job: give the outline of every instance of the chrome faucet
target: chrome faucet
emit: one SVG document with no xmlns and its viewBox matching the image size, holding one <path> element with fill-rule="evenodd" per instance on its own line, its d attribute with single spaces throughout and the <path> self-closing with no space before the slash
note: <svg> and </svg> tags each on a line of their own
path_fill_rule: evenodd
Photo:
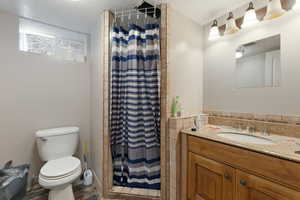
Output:
<svg viewBox="0 0 300 200">
<path fill-rule="evenodd" d="M 250 126 L 247 126 L 246 130 L 248 134 L 249 133 L 250 134 L 254 134 L 255 132 L 255 128 Z"/>
</svg>

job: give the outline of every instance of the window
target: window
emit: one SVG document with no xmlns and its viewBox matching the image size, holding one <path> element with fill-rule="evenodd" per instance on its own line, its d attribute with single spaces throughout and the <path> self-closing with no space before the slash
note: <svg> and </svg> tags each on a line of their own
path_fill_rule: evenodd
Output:
<svg viewBox="0 0 300 200">
<path fill-rule="evenodd" d="M 53 26 L 41 23 L 26 19 L 20 18 L 19 23 L 19 50 L 22 51 L 40 54 L 51 56 L 55 56 L 56 58 L 69 61 L 80 62 L 85 62 L 87 54 L 87 35 L 67 30 Z"/>
</svg>

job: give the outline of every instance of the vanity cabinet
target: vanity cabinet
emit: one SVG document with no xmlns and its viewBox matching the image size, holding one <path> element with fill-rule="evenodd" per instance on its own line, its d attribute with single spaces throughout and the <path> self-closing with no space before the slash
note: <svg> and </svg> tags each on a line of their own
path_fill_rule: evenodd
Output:
<svg viewBox="0 0 300 200">
<path fill-rule="evenodd" d="M 189 171 L 188 175 L 189 179 L 189 185 L 188 189 L 189 199 L 198 200 L 234 200 L 235 182 L 235 170 L 229 166 L 213 161 L 197 155 L 193 153 L 189 153 Z"/>
<path fill-rule="evenodd" d="M 188 136 L 187 159 L 188 163 L 187 168 L 187 196 L 188 200 L 300 200 L 300 163 L 295 162 L 282 159 L 237 147 L 208 140 L 191 136 Z"/>
</svg>

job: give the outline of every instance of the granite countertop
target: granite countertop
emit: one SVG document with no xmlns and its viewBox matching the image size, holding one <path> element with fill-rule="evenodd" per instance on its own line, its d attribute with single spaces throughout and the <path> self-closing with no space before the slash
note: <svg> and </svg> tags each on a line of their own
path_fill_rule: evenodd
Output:
<svg viewBox="0 0 300 200">
<path fill-rule="evenodd" d="M 300 154 L 296 154 L 295 152 L 300 150 L 300 138 L 289 137 L 272 134 L 270 135 L 264 135 L 259 132 L 252 133 L 250 134 L 245 131 L 239 131 L 231 127 L 220 126 L 210 125 L 206 125 L 205 127 L 197 131 L 192 131 L 191 129 L 187 129 L 180 132 L 185 134 L 202 138 L 222 143 L 254 151 L 285 159 L 293 161 L 300 163 Z M 239 132 L 245 135 L 252 135 L 270 140 L 275 144 L 268 145 L 258 144 L 254 144 L 238 142 L 218 136 L 218 134 L 224 132 Z"/>
</svg>

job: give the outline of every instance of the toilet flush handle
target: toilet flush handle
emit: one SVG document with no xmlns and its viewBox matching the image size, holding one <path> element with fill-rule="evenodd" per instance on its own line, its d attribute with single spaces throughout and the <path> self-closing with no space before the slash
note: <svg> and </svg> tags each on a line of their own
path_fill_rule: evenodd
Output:
<svg viewBox="0 0 300 200">
<path fill-rule="evenodd" d="M 43 142 L 47 142 L 47 139 L 42 137 L 40 138 Z"/>
</svg>

